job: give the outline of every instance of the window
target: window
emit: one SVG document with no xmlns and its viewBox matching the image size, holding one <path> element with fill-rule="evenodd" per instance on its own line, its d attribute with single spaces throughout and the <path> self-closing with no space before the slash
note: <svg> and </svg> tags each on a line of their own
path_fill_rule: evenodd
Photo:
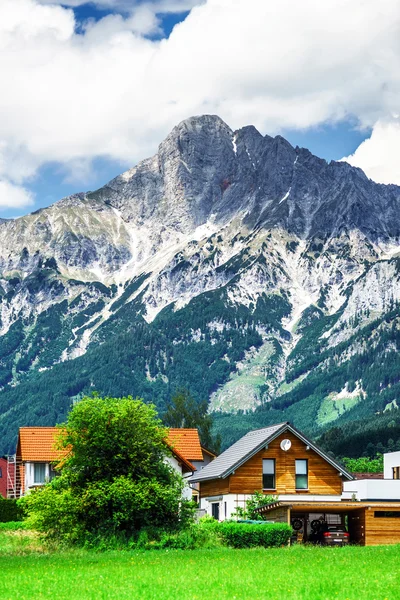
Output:
<svg viewBox="0 0 400 600">
<path fill-rule="evenodd" d="M 275 459 L 263 459 L 263 489 L 275 489 Z"/>
<path fill-rule="evenodd" d="M 46 479 L 46 464 L 44 463 L 34 463 L 34 484 L 44 484 Z"/>
<path fill-rule="evenodd" d="M 295 486 L 297 490 L 308 489 L 308 459 L 300 459 L 295 461 L 295 467 L 296 481 Z"/>
<path fill-rule="evenodd" d="M 396 480 L 400 479 L 400 468 L 398 465 L 397 467 L 393 467 L 393 479 L 397 479 Z"/>
<path fill-rule="evenodd" d="M 219 521 L 219 509 L 220 507 L 219 502 L 217 503 L 212 503 L 211 506 L 212 517 L 217 520 Z"/>
<path fill-rule="evenodd" d="M 50 481 L 55 478 L 58 474 L 58 472 L 54 469 L 53 465 L 50 465 L 49 468 L 49 479 Z"/>
<path fill-rule="evenodd" d="M 0 478 L 2 478 L 2 467 L 0 467 Z"/>
<path fill-rule="evenodd" d="M 392 511 L 375 511 L 374 513 L 374 517 L 377 518 L 400 518 L 400 512 Z"/>
</svg>

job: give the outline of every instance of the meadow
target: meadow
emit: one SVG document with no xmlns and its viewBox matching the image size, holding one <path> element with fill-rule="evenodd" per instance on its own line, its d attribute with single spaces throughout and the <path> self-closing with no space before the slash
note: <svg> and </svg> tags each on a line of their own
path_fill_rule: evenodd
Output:
<svg viewBox="0 0 400 600">
<path fill-rule="evenodd" d="M 209 550 L 170 550 L 102 552 L 79 550 L 47 551 L 33 533 L 22 531 L 0 531 L 0 571 L 2 575 L 1 596 L 6 599 L 33 600 L 44 598 L 63 600 L 136 599 L 163 600 L 228 599 L 232 600 L 257 599 L 346 600 L 385 600 L 400 599 L 400 546 L 328 548 L 295 546 L 290 548 L 239 550 L 224 548 Z"/>
</svg>

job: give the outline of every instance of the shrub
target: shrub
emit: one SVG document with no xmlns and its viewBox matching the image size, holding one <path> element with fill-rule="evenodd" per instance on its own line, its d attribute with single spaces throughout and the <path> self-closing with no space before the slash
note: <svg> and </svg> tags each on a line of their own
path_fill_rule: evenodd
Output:
<svg viewBox="0 0 400 600">
<path fill-rule="evenodd" d="M 224 522 L 218 524 L 217 530 L 221 536 L 223 542 L 235 548 L 268 547 L 278 547 L 287 544 L 292 534 L 292 529 L 288 524 L 282 523 L 266 523 L 254 524 L 231 522 Z"/>
<path fill-rule="evenodd" d="M 26 523 L 22 521 L 12 521 L 8 522 L 1 522 L 0 525 L 0 531 L 14 531 L 26 529 Z"/>
<path fill-rule="evenodd" d="M 16 500 L 12 499 L 5 499 L 0 496 L 0 523 L 3 523 L 13 521 L 22 521 L 24 514 L 22 507 L 18 505 Z"/>
<path fill-rule="evenodd" d="M 84 544 L 96 544 L 96 540 L 104 539 L 106 545 L 130 543 L 141 529 L 151 527 L 173 531 L 184 528 L 193 518 L 193 503 L 182 500 L 183 479 L 164 459 L 169 452 L 165 441 L 167 430 L 162 427 L 153 406 L 144 404 L 140 399 L 126 398 L 102 398 L 96 397 L 83 399 L 72 408 L 67 422 L 60 431 L 59 448 L 66 455 L 61 462 L 61 474 L 43 487 L 33 491 L 23 499 L 28 516 L 29 526 L 44 534 L 47 539 Z"/>
<path fill-rule="evenodd" d="M 266 516 L 258 512 L 257 509 L 274 503 L 278 501 L 278 496 L 272 495 L 266 495 L 259 491 L 255 491 L 251 497 L 246 501 L 245 507 L 236 507 L 235 513 L 232 513 L 232 517 L 251 520 L 262 521 L 266 519 Z"/>
</svg>

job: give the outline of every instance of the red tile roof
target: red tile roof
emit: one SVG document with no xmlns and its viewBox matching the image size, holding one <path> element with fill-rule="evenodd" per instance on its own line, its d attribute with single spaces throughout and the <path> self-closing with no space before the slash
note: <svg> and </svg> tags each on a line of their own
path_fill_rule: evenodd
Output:
<svg viewBox="0 0 400 600">
<path fill-rule="evenodd" d="M 353 477 L 354 476 L 356 480 L 371 479 L 382 479 L 384 478 L 383 473 L 366 473 L 356 472 L 358 473 L 353 473 Z"/>
<path fill-rule="evenodd" d="M 171 448 L 171 450 L 174 455 L 178 461 L 179 462 L 181 463 L 182 467 L 182 471 L 183 473 L 188 472 L 193 472 L 197 471 L 193 464 L 182 456 L 176 448 Z"/>
<path fill-rule="evenodd" d="M 193 428 L 182 429 L 176 428 L 170 428 L 167 439 L 170 446 L 178 451 L 186 460 L 193 461 L 203 461 L 203 456 L 198 431 L 197 429 Z"/>
<path fill-rule="evenodd" d="M 19 437 L 17 451 L 17 457 L 24 461 L 50 462 L 55 461 L 65 455 L 65 451 L 60 453 L 56 451 L 54 447 L 56 439 L 60 431 L 57 427 L 22 427 L 19 431 Z"/>
</svg>

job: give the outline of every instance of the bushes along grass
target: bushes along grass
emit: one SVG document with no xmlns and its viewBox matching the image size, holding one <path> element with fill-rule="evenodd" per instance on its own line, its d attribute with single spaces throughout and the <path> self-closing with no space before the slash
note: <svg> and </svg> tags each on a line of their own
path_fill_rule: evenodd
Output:
<svg viewBox="0 0 400 600">
<path fill-rule="evenodd" d="M 0 523 L 3 523 L 11 521 L 22 521 L 23 517 L 23 510 L 21 506 L 17 505 L 17 501 L 13 499 L 5 499 L 0 496 Z"/>
<path fill-rule="evenodd" d="M 258 523 L 256 524 L 229 522 L 218 523 L 217 531 L 220 535 L 223 542 L 227 545 L 237 548 L 272 547 L 278 547 L 287 544 L 292 534 L 292 529 L 287 523 Z"/>
</svg>

